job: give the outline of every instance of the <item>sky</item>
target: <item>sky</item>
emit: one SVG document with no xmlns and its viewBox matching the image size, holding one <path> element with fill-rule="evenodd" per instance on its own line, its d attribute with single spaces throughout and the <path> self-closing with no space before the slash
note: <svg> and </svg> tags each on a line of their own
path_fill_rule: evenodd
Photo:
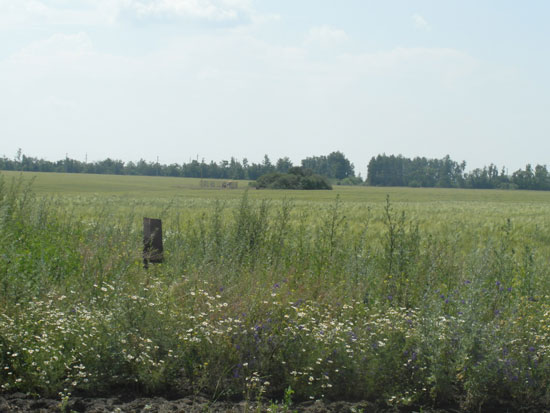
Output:
<svg viewBox="0 0 550 413">
<path fill-rule="evenodd" d="M 165 164 L 188 162 L 193 159 L 219 162 L 233 157 L 261 163 L 265 153 L 274 161 L 287 155 L 296 165 L 304 158 L 342 151 L 365 178 L 369 159 L 379 154 L 440 158 L 448 154 L 454 161 L 466 161 L 468 170 L 493 163 L 511 172 L 528 164 L 550 164 L 550 2 L 543 0 L 518 1 L 512 0 L 175 0 L 0 0 L 0 154 L 13 159 L 20 147 L 25 155 L 56 161 L 66 157 L 91 161 L 106 159 L 159 161 Z"/>
</svg>

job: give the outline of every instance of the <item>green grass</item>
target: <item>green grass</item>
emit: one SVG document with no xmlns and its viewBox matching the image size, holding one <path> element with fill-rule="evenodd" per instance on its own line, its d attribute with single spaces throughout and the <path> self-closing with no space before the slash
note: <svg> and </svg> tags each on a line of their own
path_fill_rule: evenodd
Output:
<svg viewBox="0 0 550 413">
<path fill-rule="evenodd" d="M 125 196 L 137 198 L 162 198 L 166 199 L 183 198 L 216 199 L 239 199 L 248 186 L 248 181 L 238 181 L 240 187 L 236 190 L 206 189 L 200 188 L 200 179 L 192 178 L 153 177 L 108 175 L 49 173 L 15 172 L 5 171 L 0 173 L 8 178 L 23 176 L 25 180 L 34 179 L 33 189 L 37 194 L 56 195 L 76 195 Z M 338 194 L 342 201 L 356 202 L 385 203 L 386 195 L 390 195 L 392 201 L 412 203 L 458 202 L 535 203 L 550 204 L 550 192 L 544 191 L 473 190 L 463 189 L 429 188 L 366 187 L 361 186 L 334 186 L 333 191 L 259 190 L 250 190 L 250 199 L 281 199 L 286 197 L 302 201 L 319 201 L 331 202 Z"/>
<path fill-rule="evenodd" d="M 296 399 L 366 399 L 383 405 L 410 406 L 459 405 L 466 410 L 497 406 L 541 408 L 550 402 L 550 222 L 550 192 L 350 187 L 337 187 L 332 191 L 246 191 L 242 183 L 238 190 L 201 189 L 197 179 L 57 174 L 4 174 L 0 192 L 0 392 L 23 391 L 41 395 L 98 394 L 123 389 L 146 394 L 203 393 L 212 398 L 281 399 L 290 386 Z M 163 218 L 165 262 L 144 270 L 141 258 L 141 219 L 145 216 Z"/>
</svg>

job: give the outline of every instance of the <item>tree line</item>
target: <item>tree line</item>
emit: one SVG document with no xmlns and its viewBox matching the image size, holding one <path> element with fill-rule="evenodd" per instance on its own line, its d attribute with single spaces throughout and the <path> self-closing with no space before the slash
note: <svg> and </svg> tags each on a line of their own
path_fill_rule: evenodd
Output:
<svg viewBox="0 0 550 413">
<path fill-rule="evenodd" d="M 441 159 L 429 159 L 424 157 L 408 158 L 400 156 L 382 154 L 371 158 L 368 166 L 367 185 L 376 186 L 440 187 L 453 188 L 506 189 L 550 190 L 550 175 L 545 165 L 537 165 L 533 168 L 531 164 L 527 164 L 525 169 L 520 169 L 509 175 L 504 167 L 500 169 L 493 164 L 467 172 L 465 160 L 459 163 L 451 159 L 448 155 Z"/>
<path fill-rule="evenodd" d="M 83 162 L 67 157 L 63 160 L 49 161 L 25 155 L 19 150 L 14 159 L 10 159 L 5 156 L 0 158 L 0 170 L 40 172 L 54 172 L 128 175 L 188 177 L 209 179 L 256 180 L 263 175 L 276 172 L 285 174 L 295 166 L 287 156 L 272 162 L 267 154 L 260 163 L 251 163 L 245 158 L 240 161 L 233 157 L 220 162 L 191 160 L 187 163 L 162 164 L 158 162 L 148 162 L 142 159 L 137 162 L 126 162 L 109 158 L 100 161 L 90 162 Z M 326 156 L 314 156 L 305 158 L 301 162 L 301 167 L 311 170 L 314 174 L 345 183 L 362 183 L 362 179 L 355 176 L 354 166 L 341 152 L 335 151 Z"/>
<path fill-rule="evenodd" d="M 525 169 L 520 169 L 509 175 L 504 167 L 500 168 L 493 164 L 466 172 L 466 161 L 456 162 L 447 155 L 441 159 L 432 159 L 424 157 L 406 158 L 408 157 L 382 154 L 371 158 L 367 168 L 368 174 L 364 183 L 360 175 L 356 176 L 354 166 L 342 152 L 336 151 L 328 155 L 307 157 L 301 161 L 301 167 L 313 173 L 327 178 L 339 184 L 382 186 L 433 187 L 456 188 L 505 189 L 550 190 L 550 175 L 546 165 L 526 165 Z M 274 173 L 286 174 L 295 166 L 287 156 L 272 162 L 267 154 L 260 163 L 249 162 L 245 157 L 240 161 L 233 157 L 220 162 L 191 160 L 187 163 L 162 164 L 158 162 L 149 162 L 142 159 L 137 162 L 126 162 L 109 158 L 93 162 L 84 162 L 69 158 L 56 161 L 50 161 L 25 155 L 19 150 L 14 158 L 0 157 L 0 170 L 22 171 L 133 175 L 187 177 L 210 179 L 246 180 L 256 180 L 264 175 Z"/>
</svg>

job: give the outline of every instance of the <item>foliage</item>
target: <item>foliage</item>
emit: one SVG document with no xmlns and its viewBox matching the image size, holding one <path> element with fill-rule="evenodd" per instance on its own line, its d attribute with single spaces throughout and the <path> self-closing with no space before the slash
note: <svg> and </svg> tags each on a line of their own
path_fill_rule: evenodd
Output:
<svg viewBox="0 0 550 413">
<path fill-rule="evenodd" d="M 328 190 L 333 188 L 326 178 L 320 175 L 313 174 L 311 170 L 299 167 L 294 167 L 289 169 L 288 173 L 273 172 L 262 176 L 258 178 L 254 185 L 258 189 L 292 189 L 315 190 L 323 189 Z"/>
<path fill-rule="evenodd" d="M 459 164 L 451 160 L 448 155 L 444 158 L 440 160 L 423 158 L 418 157 L 413 159 L 405 158 L 401 156 L 387 156 L 384 154 L 371 158 L 368 167 L 368 176 L 367 181 L 368 185 L 397 186 L 426 187 L 458 187 L 462 185 L 463 181 L 463 175 L 465 168 L 465 162 Z"/>
<path fill-rule="evenodd" d="M 350 186 L 355 185 L 359 185 L 363 184 L 363 180 L 361 176 L 356 176 L 358 177 L 347 177 L 341 180 L 339 180 L 335 183 L 338 185 L 346 185 Z"/>
<path fill-rule="evenodd" d="M 498 167 L 491 163 L 488 167 L 477 168 L 469 172 L 465 172 L 466 163 L 464 161 L 460 164 L 450 159 L 448 155 L 441 159 L 430 159 L 418 157 L 411 159 L 400 156 L 388 156 L 384 154 L 371 158 L 368 167 L 368 173 L 367 184 L 374 186 L 442 187 L 451 188 L 500 189 L 515 189 L 550 190 L 550 175 L 545 165 L 537 165 L 534 170 L 529 163 L 524 170 L 515 171 L 510 177 L 504 168 L 499 172 Z"/>
<path fill-rule="evenodd" d="M 169 202 L 152 195 L 144 199 L 88 195 L 40 198 L 23 180 L 0 180 L 0 373 L 0 392 L 22 391 L 40 395 L 97 394 L 122 390 L 152 394 L 203 393 L 213 397 L 286 400 L 329 399 L 364 399 L 393 407 L 459 404 L 466 411 L 495 407 L 504 402 L 510 409 L 547 407 L 550 369 L 550 295 L 548 201 L 537 194 L 537 202 L 465 201 L 463 191 L 452 200 L 405 202 L 367 203 L 367 195 L 357 201 L 344 201 L 339 197 L 328 202 L 251 199 L 253 191 L 236 200 L 216 200 L 189 196 Z M 140 256 L 142 215 L 163 218 L 166 262 L 144 270 Z"/>
<path fill-rule="evenodd" d="M 267 154 L 261 163 L 250 163 L 245 157 L 241 162 L 233 157 L 229 160 L 223 160 L 218 163 L 212 161 L 208 163 L 204 160 L 191 160 L 187 163 L 165 165 L 158 162 L 148 162 L 142 159 L 137 162 L 125 162 L 108 158 L 104 160 L 92 162 L 83 162 L 67 157 L 63 160 L 53 162 L 42 159 L 26 156 L 19 150 L 14 160 L 4 156 L 0 158 L 0 170 L 13 171 L 78 173 L 128 175 L 157 176 L 185 177 L 215 179 L 248 180 L 255 180 L 263 175 L 276 172 L 286 174 L 293 166 L 292 161 L 287 157 L 280 158 L 273 165 Z M 341 179 L 354 177 L 353 166 L 341 152 L 333 152 L 327 156 L 307 158 L 304 161 L 313 172 L 328 178 Z"/>
<path fill-rule="evenodd" d="M 337 151 L 331 153 L 327 156 L 314 156 L 305 158 L 301 163 L 303 168 L 310 169 L 315 173 L 329 178 L 341 180 L 346 178 L 355 176 L 353 164 L 347 159 L 343 153 Z"/>
<path fill-rule="evenodd" d="M 380 186 L 432 187 L 451 188 L 550 190 L 550 175 L 545 165 L 536 165 L 534 169 L 529 163 L 524 170 L 519 169 L 509 176 L 504 167 L 499 171 L 495 164 L 465 172 L 466 162 L 458 163 L 450 159 L 449 154 L 442 159 L 428 159 L 422 156 L 411 159 L 400 156 L 382 154 L 372 158 L 368 165 L 367 185 Z M 11 159 L 4 156 L 0 158 L 0 170 L 11 171 L 50 172 L 154 176 L 184 177 L 214 179 L 255 180 L 264 175 L 274 173 L 286 174 L 294 166 L 288 157 L 279 158 L 274 165 L 266 154 L 261 163 L 251 163 L 245 158 L 240 161 L 232 157 L 217 163 L 212 161 L 208 163 L 203 160 L 191 160 L 187 163 L 165 165 L 158 162 L 148 162 L 142 159 L 137 162 L 125 162 L 108 158 L 102 161 L 84 162 L 69 158 L 53 162 L 27 156 L 19 150 L 15 158 Z M 342 185 L 358 185 L 362 183 L 362 177 L 355 176 L 354 165 L 339 151 L 323 156 L 307 157 L 301 161 L 302 167 Z"/>
</svg>

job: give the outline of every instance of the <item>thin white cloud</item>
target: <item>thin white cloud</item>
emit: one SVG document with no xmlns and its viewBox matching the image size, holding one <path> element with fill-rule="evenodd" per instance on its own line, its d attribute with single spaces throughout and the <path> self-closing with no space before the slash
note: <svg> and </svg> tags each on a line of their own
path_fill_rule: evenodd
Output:
<svg viewBox="0 0 550 413">
<path fill-rule="evenodd" d="M 389 69 L 402 69 L 407 71 L 414 67 L 424 65 L 428 67 L 440 67 L 443 65 L 450 67 L 468 67 L 470 72 L 476 64 L 476 60 L 466 53 L 452 48 L 424 48 L 420 47 L 410 48 L 404 48 L 400 47 L 391 50 L 373 53 L 366 53 L 354 55 L 348 55 L 343 59 L 352 59 L 361 64 L 361 67 L 383 72 Z"/>
<path fill-rule="evenodd" d="M 71 1 L 39 0 L 0 0 L 0 28 L 19 28 L 21 25 L 30 24 L 42 26 L 51 25 L 77 26 L 82 25 L 103 25 L 112 23 L 119 7 L 119 0 L 75 0 Z"/>
<path fill-rule="evenodd" d="M 351 54 L 341 56 L 338 60 L 340 73 L 347 73 L 348 79 L 368 77 L 376 78 L 380 77 L 398 79 L 402 79 L 406 84 L 410 82 L 421 84 L 437 84 L 448 89 L 455 89 L 464 81 L 474 74 L 479 67 L 479 62 L 467 53 L 451 48 L 396 48 L 392 50 L 373 53 Z"/>
<path fill-rule="evenodd" d="M 421 30 L 430 30 L 430 26 L 426 19 L 421 15 L 417 13 L 416 13 L 411 16 L 412 20 L 415 28 Z"/>
<path fill-rule="evenodd" d="M 15 27 L 26 22 L 31 18 L 35 17 L 42 16 L 47 12 L 47 7 L 39 1 L 31 0 L 2 0 L 0 3 L 0 28 L 4 28 Z"/>
<path fill-rule="evenodd" d="M 121 16 L 136 19 L 141 21 L 148 20 L 159 20 L 164 21 L 184 19 L 198 20 L 202 20 L 214 22 L 232 22 L 242 20 L 249 17 L 251 9 L 249 2 L 242 0 L 122 0 L 120 10 Z"/>
<path fill-rule="evenodd" d="M 183 19 L 229 24 L 227 23 L 257 22 L 261 17 L 254 10 L 250 0 L 70 0 L 0 0 L 0 28 L 15 28 L 25 24 L 78 26 L 79 25 L 110 25 L 120 19 L 143 21 L 179 21 Z"/>
<path fill-rule="evenodd" d="M 19 63 L 34 64 L 42 62 L 62 59 L 69 60 L 85 56 L 91 54 L 93 49 L 92 42 L 86 33 L 80 32 L 81 33 L 69 34 L 57 33 L 45 39 L 35 42 L 22 49 L 9 59 L 12 63 Z"/>
<path fill-rule="evenodd" d="M 74 109 L 77 105 L 75 101 L 70 99 L 63 98 L 58 96 L 50 95 L 42 102 L 42 105 L 46 107 L 51 107 L 62 110 L 69 110 Z"/>
<path fill-rule="evenodd" d="M 305 44 L 308 45 L 315 44 L 323 46 L 333 46 L 340 43 L 344 42 L 350 38 L 345 31 L 328 25 L 323 25 L 321 26 L 317 26 L 310 28 L 305 40 Z"/>
</svg>

